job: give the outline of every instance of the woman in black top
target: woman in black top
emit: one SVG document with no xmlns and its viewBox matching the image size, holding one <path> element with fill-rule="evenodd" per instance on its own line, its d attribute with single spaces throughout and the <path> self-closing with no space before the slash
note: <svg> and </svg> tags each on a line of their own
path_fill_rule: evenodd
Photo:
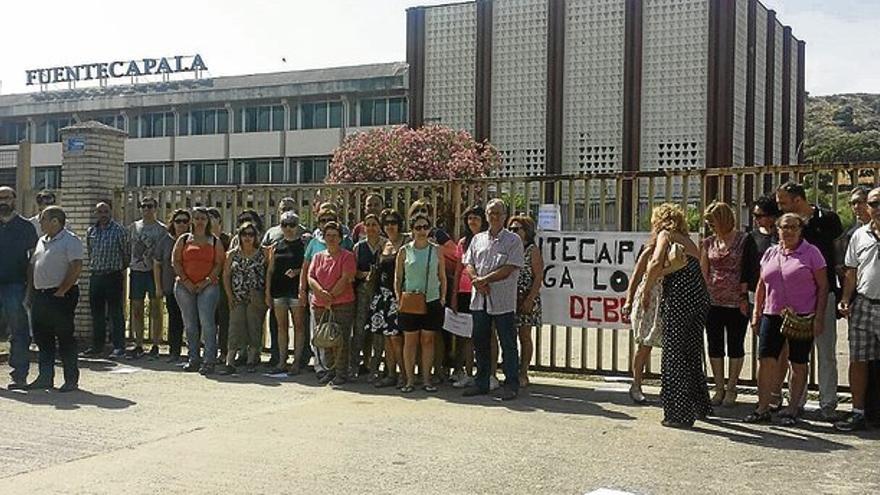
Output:
<svg viewBox="0 0 880 495">
<path fill-rule="evenodd" d="M 298 301 L 300 273 L 303 264 L 305 247 L 297 215 L 291 211 L 282 213 L 280 224 L 282 229 L 283 237 L 269 248 L 266 290 L 266 302 L 273 310 L 277 321 L 279 358 L 278 366 L 272 373 L 288 372 L 291 376 L 298 374 L 302 366 L 302 352 L 305 346 L 304 305 Z M 290 368 L 286 371 L 289 334 L 289 315 L 292 315 L 294 326 L 294 361 Z"/>
<path fill-rule="evenodd" d="M 360 241 L 355 245 L 353 250 L 356 258 L 357 270 L 355 279 L 356 307 L 352 344 L 350 348 L 350 376 L 356 376 L 362 371 L 371 373 L 368 377 L 368 382 L 373 382 L 377 377 L 382 346 L 376 351 L 371 362 L 370 358 L 370 349 L 377 349 L 366 339 L 373 337 L 379 340 L 381 345 L 382 334 L 373 335 L 367 328 L 367 320 L 370 314 L 369 308 L 378 286 L 379 277 L 378 260 L 387 240 L 381 234 L 381 228 L 378 214 L 367 214 L 363 220 L 363 230 Z M 363 369 L 360 365 L 360 354 L 363 350 Z"/>
</svg>

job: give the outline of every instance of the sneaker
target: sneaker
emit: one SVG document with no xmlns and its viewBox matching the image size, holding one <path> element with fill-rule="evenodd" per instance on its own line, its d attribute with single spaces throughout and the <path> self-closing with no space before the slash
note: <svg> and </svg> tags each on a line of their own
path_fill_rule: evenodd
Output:
<svg viewBox="0 0 880 495">
<path fill-rule="evenodd" d="M 121 349 L 115 349 L 108 355 L 108 359 L 113 360 L 120 359 L 124 358 L 126 354 L 125 350 L 120 348 Z"/>
<path fill-rule="evenodd" d="M 150 350 L 147 356 L 151 359 L 157 359 L 159 355 L 159 347 L 155 345 L 153 345 Z"/>
<path fill-rule="evenodd" d="M 60 394 L 61 393 L 65 393 L 72 392 L 78 390 L 79 390 L 78 384 L 76 383 L 71 383 L 65 382 L 59 389 Z"/>
<path fill-rule="evenodd" d="M 823 421 L 832 422 L 836 422 L 840 420 L 840 414 L 836 410 L 836 406 L 823 406 L 820 410 L 820 415 Z"/>
<path fill-rule="evenodd" d="M 500 382 L 498 380 L 495 376 L 490 376 L 489 381 L 489 391 L 493 391 L 497 390 L 500 386 Z"/>
<path fill-rule="evenodd" d="M 183 371 L 188 372 L 195 372 L 199 371 L 200 367 L 198 363 L 193 361 L 188 361 L 183 367 Z"/>
<path fill-rule="evenodd" d="M 866 429 L 866 419 L 863 413 L 851 413 L 846 419 L 836 422 L 833 426 L 836 431 L 845 432 L 861 431 Z"/>
<path fill-rule="evenodd" d="M 84 351 L 80 353 L 80 357 L 92 358 L 99 357 L 103 352 L 99 349 L 94 347 L 90 347 Z"/>
<path fill-rule="evenodd" d="M 131 349 L 126 352 L 126 358 L 131 360 L 140 358 L 144 355 L 144 351 L 141 346 L 137 346 Z"/>
<path fill-rule="evenodd" d="M 50 381 L 39 377 L 36 380 L 26 385 L 26 390 L 50 390 L 54 388 L 54 384 Z"/>
<path fill-rule="evenodd" d="M 460 379 L 454 382 L 452 386 L 457 389 L 467 388 L 474 386 L 475 382 L 473 377 L 464 375 L 461 375 Z"/>
</svg>

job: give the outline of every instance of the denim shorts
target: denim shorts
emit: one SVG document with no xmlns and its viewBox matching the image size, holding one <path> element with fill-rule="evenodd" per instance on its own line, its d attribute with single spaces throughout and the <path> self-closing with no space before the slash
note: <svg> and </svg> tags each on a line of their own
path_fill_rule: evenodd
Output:
<svg viewBox="0 0 880 495">
<path fill-rule="evenodd" d="M 144 300 L 148 294 L 152 299 L 155 295 L 155 285 L 152 271 L 142 272 L 130 270 L 129 277 L 129 300 Z"/>
<path fill-rule="evenodd" d="M 291 309 L 296 309 L 299 305 L 299 299 L 292 297 L 278 297 L 273 299 L 273 306 L 276 308 Z"/>
</svg>

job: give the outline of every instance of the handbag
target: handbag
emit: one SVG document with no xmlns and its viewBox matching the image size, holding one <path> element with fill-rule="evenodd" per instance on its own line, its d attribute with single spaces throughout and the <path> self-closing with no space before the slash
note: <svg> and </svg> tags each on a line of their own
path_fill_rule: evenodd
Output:
<svg viewBox="0 0 880 495">
<path fill-rule="evenodd" d="M 799 315 L 789 306 L 785 306 L 780 314 L 783 320 L 781 330 L 781 334 L 789 340 L 798 341 L 808 341 L 814 338 L 813 332 L 815 313 L 803 316 Z M 788 299 L 783 276 L 781 280 L 781 285 L 784 299 L 787 303 Z M 780 276 L 782 273 L 782 263 L 781 259 L 777 258 L 780 270 Z"/>
<path fill-rule="evenodd" d="M 430 271 L 430 260 L 433 249 L 429 244 L 429 249 L 426 266 L 425 288 L 424 292 L 402 292 L 398 308 L 398 313 L 417 315 L 423 315 L 427 314 L 427 304 L 426 297 L 428 278 Z"/>
<path fill-rule="evenodd" d="M 684 246 L 677 242 L 670 242 L 667 254 L 667 261 L 668 265 L 664 271 L 668 274 L 673 273 L 683 268 L 687 265 L 687 257 Z"/>
<path fill-rule="evenodd" d="M 341 327 L 335 320 L 333 313 L 332 308 L 327 308 L 323 313 L 319 323 L 317 324 L 312 341 L 315 347 L 320 348 L 335 348 L 341 343 L 342 331 Z"/>
</svg>

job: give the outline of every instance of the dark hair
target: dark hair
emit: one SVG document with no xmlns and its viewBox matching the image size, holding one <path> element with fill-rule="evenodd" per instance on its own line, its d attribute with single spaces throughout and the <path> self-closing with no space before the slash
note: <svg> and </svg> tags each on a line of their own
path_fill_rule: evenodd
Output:
<svg viewBox="0 0 880 495">
<path fill-rule="evenodd" d="M 429 228 L 433 226 L 433 224 L 429 216 L 424 214 L 418 214 L 411 217 L 409 221 L 409 225 L 411 229 L 414 227 L 417 222 L 422 221 L 427 222 Z"/>
<path fill-rule="evenodd" d="M 253 222 L 259 231 L 263 231 L 263 222 L 261 217 L 256 210 L 252 209 L 245 209 L 238 214 L 237 219 L 237 225 L 241 225 L 243 223 L 247 221 Z M 246 214 L 248 218 L 244 218 Z"/>
<path fill-rule="evenodd" d="M 377 224 L 381 225 L 382 224 L 380 220 L 378 215 L 370 213 L 371 214 L 368 214 L 364 217 L 363 222 L 365 225 L 368 220 L 375 220 Z"/>
<path fill-rule="evenodd" d="M 866 197 L 868 196 L 871 190 L 871 189 L 866 186 L 862 185 L 858 185 L 852 189 L 850 193 L 850 197 L 857 194 L 861 196 Z"/>
<path fill-rule="evenodd" d="M 39 203 L 41 203 L 43 198 L 51 198 L 52 202 L 56 202 L 56 196 L 52 191 L 46 190 L 42 190 L 37 194 L 35 199 Z"/>
<path fill-rule="evenodd" d="M 320 209 L 318 215 L 317 215 L 319 222 L 321 217 L 325 216 L 326 215 L 331 216 L 336 220 L 330 220 L 330 222 L 338 222 L 339 218 L 338 214 L 337 214 L 336 210 L 330 209 Z"/>
<path fill-rule="evenodd" d="M 139 205 L 142 206 L 146 203 L 148 202 L 152 202 L 157 208 L 159 203 L 157 199 L 151 196 L 147 196 L 145 197 L 144 197 L 140 200 Z"/>
<path fill-rule="evenodd" d="M 221 220 L 222 215 L 219 209 L 215 207 L 208 207 L 207 210 L 210 215 L 214 218 Z"/>
<path fill-rule="evenodd" d="M 433 214 L 434 209 L 432 204 L 425 199 L 419 199 L 412 203 L 408 211 L 407 217 L 412 219 L 416 213 L 416 211 L 424 207 L 426 209 L 429 216 Z"/>
<path fill-rule="evenodd" d="M 321 229 L 322 235 L 326 236 L 326 232 L 329 230 L 336 230 L 340 237 L 344 236 L 341 225 L 335 221 L 328 221 Z"/>
<path fill-rule="evenodd" d="M 107 204 L 112 210 L 112 200 L 110 199 L 104 198 L 106 199 L 101 199 L 96 202 L 96 206 L 99 204 L 103 203 Z"/>
<path fill-rule="evenodd" d="M 806 200 L 806 196 L 805 189 L 802 185 L 796 182 L 792 181 L 788 181 L 780 186 L 776 191 L 781 191 L 786 193 L 794 197 L 799 197 Z"/>
<path fill-rule="evenodd" d="M 41 213 L 41 217 L 46 216 L 48 220 L 57 219 L 62 227 L 66 224 L 66 214 L 62 208 L 54 205 L 50 205 Z"/>
<path fill-rule="evenodd" d="M 174 220 L 177 216 L 181 215 L 185 215 L 190 221 L 193 215 L 187 210 L 178 208 L 173 211 L 169 217 L 166 227 L 166 229 L 172 236 L 175 235 L 174 224 Z"/>
<path fill-rule="evenodd" d="M 241 224 L 237 229 L 236 233 L 239 238 L 239 247 L 241 244 L 242 233 L 248 230 L 252 230 L 254 233 L 254 247 L 260 247 L 260 231 L 257 226 L 254 222 L 246 221 Z"/>
<path fill-rule="evenodd" d="M 191 221 L 194 217 L 195 213 L 199 213 L 204 214 L 207 218 L 204 235 L 212 235 L 212 227 L 211 216 L 209 212 L 207 207 L 202 206 L 198 206 L 193 208 L 192 209 Z M 194 230 L 194 223 L 191 227 L 191 232 L 195 231 Z"/>
<path fill-rule="evenodd" d="M 511 217 L 507 222 L 508 228 L 512 223 L 516 222 L 521 224 L 526 233 L 525 245 L 527 246 L 535 243 L 536 233 L 536 225 L 534 221 L 530 216 L 524 214 L 522 215 L 516 215 Z"/>
<path fill-rule="evenodd" d="M 397 210 L 390 208 L 386 208 L 379 214 L 380 224 L 383 228 L 383 234 L 384 232 L 384 227 L 386 224 L 393 223 L 401 227 L 403 222 L 402 216 Z"/>
<path fill-rule="evenodd" d="M 462 215 L 463 225 L 463 233 L 462 237 L 464 240 L 463 248 L 466 249 L 468 247 L 474 236 L 467 224 L 468 217 L 473 215 L 477 216 L 481 219 L 480 232 L 486 231 L 489 228 L 485 210 L 482 205 L 477 204 L 466 209 Z"/>
<path fill-rule="evenodd" d="M 778 218 L 782 214 L 775 199 L 770 196 L 761 196 L 755 201 L 753 206 L 758 208 L 765 214 L 774 218 Z"/>
</svg>

